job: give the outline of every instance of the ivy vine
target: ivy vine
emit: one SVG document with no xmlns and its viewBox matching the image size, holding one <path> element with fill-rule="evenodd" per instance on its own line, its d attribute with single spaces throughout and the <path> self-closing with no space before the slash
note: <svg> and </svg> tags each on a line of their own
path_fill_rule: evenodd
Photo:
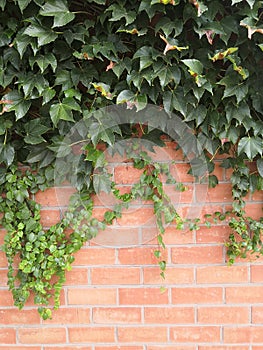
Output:
<svg viewBox="0 0 263 350">
<path fill-rule="evenodd" d="M 187 132 L 178 144 L 187 156 L 195 147 L 195 157 L 191 161 L 193 175 L 200 179 L 206 179 L 213 188 L 219 182 L 213 173 L 215 156 L 219 153 L 227 155 L 221 164 L 224 168 L 234 170 L 231 177 L 233 200 L 233 207 L 228 222 L 233 231 L 227 244 L 230 264 L 238 257 L 263 254 L 262 235 L 263 219 L 255 220 L 246 215 L 244 197 L 250 192 L 263 191 L 263 137 L 262 133 L 263 109 L 262 75 L 263 71 L 263 1 L 255 0 L 123 0 L 0 0 L 0 174 L 2 225 L 8 230 L 3 247 L 9 262 L 8 283 L 18 307 L 23 307 L 31 291 L 35 293 L 35 302 L 40 305 L 40 313 L 45 318 L 50 316 L 50 310 L 46 307 L 53 295 L 55 308 L 59 306 L 59 293 L 65 280 L 65 271 L 70 268 L 74 253 L 89 239 L 120 215 L 133 198 L 152 199 L 160 233 L 158 237 L 160 247 L 164 247 L 163 235 L 165 224 L 175 220 L 179 229 L 185 224 L 173 208 L 164 192 L 159 176 L 164 174 L 173 182 L 165 165 L 155 163 L 143 153 L 128 148 L 135 167 L 144 169 L 142 177 L 129 194 L 120 195 L 101 163 L 101 177 L 93 176 L 96 163 L 101 155 L 97 145 L 104 143 L 105 147 L 111 147 L 122 139 L 134 138 L 150 140 L 157 145 L 163 145 L 159 135 L 166 133 L 176 139 L 183 130 L 178 131 L 176 117 L 192 131 L 196 144 L 190 143 Z M 60 222 L 45 231 L 40 223 L 40 206 L 34 202 L 32 195 L 38 191 L 54 185 L 54 179 L 64 181 L 65 168 L 70 169 L 68 180 L 76 186 L 78 194 L 73 196 L 68 211 Z M 93 218 L 91 196 L 97 188 L 112 192 L 120 202 L 113 210 L 107 211 L 102 222 Z M 83 153 L 79 158 L 72 151 L 73 145 L 65 141 L 73 126 L 83 120 L 85 129 L 79 131 L 83 140 L 88 140 Z M 118 112 L 113 122 L 108 120 L 106 113 L 94 113 L 108 106 L 116 105 L 123 109 L 127 118 L 120 123 Z M 167 115 L 147 112 L 147 105 L 155 105 Z M 156 254 L 163 274 L 166 267 L 159 250 Z M 227 213 L 217 213 L 214 220 L 225 220 Z M 196 229 L 200 218 L 188 225 Z M 181 184 L 174 184 L 179 190 L 184 188 Z M 66 233 L 70 227 L 73 231 L 70 236 Z"/>
</svg>

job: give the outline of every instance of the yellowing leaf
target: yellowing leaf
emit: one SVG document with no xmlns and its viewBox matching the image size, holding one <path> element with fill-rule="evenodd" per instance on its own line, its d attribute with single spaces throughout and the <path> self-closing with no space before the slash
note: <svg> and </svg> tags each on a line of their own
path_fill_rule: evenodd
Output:
<svg viewBox="0 0 263 350">
<path fill-rule="evenodd" d="M 100 92 L 102 96 L 106 97 L 106 98 L 111 100 L 113 97 L 111 93 L 110 92 L 110 86 L 106 84 L 102 83 L 92 83 L 93 87 L 98 91 Z"/>
<path fill-rule="evenodd" d="M 235 47 L 231 47 L 224 51 L 219 52 L 212 57 L 210 59 L 214 62 L 218 60 L 222 60 L 227 56 L 237 51 L 239 49 Z"/>
<path fill-rule="evenodd" d="M 167 52 L 171 50 L 176 50 L 180 51 L 188 49 L 188 45 L 187 47 L 181 47 L 176 45 L 177 41 L 175 39 L 170 40 L 170 42 L 168 42 L 168 40 L 162 35 L 160 35 L 160 37 L 166 44 L 166 46 L 163 53 L 165 56 Z M 173 42 L 171 41 L 173 40 Z"/>
<path fill-rule="evenodd" d="M 248 24 L 244 22 L 240 22 L 240 25 L 246 28 L 247 28 L 248 32 L 248 38 L 251 39 L 253 34 L 257 32 L 258 33 L 263 34 L 263 28 L 259 28 L 251 26 Z"/>
</svg>

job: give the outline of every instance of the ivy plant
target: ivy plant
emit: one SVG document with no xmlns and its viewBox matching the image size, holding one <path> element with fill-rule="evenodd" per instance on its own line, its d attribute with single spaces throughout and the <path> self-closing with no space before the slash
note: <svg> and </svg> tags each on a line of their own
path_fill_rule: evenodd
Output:
<svg viewBox="0 0 263 350">
<path fill-rule="evenodd" d="M 143 155 L 130 154 L 135 166 L 142 167 L 145 172 L 138 185 L 125 197 L 119 196 L 106 171 L 94 177 L 95 164 L 100 154 L 98 145 L 112 147 L 117 141 L 131 137 L 150 140 L 161 146 L 160 131 L 166 130 L 170 136 L 178 137 L 177 118 L 191 130 L 199 147 L 191 162 L 193 175 L 202 180 L 206 174 L 210 186 L 216 186 L 218 181 L 213 174 L 215 157 L 219 154 L 226 154 L 222 167 L 232 170 L 233 208 L 229 224 L 233 231 L 227 244 L 230 264 L 238 257 L 246 257 L 248 253 L 263 254 L 262 236 L 263 219 L 255 220 L 246 215 L 244 198 L 248 192 L 261 191 L 263 187 L 263 137 L 262 132 L 263 110 L 263 95 L 261 84 L 263 69 L 263 2 L 258 0 L 122 0 L 0 0 L 0 119 L 0 173 L 2 224 L 8 229 L 4 247 L 9 263 L 9 286 L 14 295 L 16 305 L 22 308 L 31 290 L 36 294 L 36 303 L 46 305 L 55 290 L 55 305 L 68 268 L 72 261 L 72 254 L 80 248 L 85 240 L 89 239 L 122 212 L 122 205 L 107 214 L 102 223 L 93 219 L 91 195 L 97 189 L 113 192 L 126 206 L 134 196 L 149 197 L 153 201 L 160 232 L 159 244 L 163 245 L 162 237 L 163 231 L 161 219 L 181 221 L 168 203 L 157 176 L 166 171 Z M 71 169 L 69 181 L 73 181 L 79 194 L 73 198 L 68 212 L 62 221 L 45 232 L 40 224 L 40 207 L 32 200 L 32 194 L 54 185 L 54 178 L 64 180 L 65 168 Z M 81 136 L 87 145 L 79 161 L 65 139 L 74 125 L 83 120 L 86 124 Z M 107 119 L 107 113 L 96 113 L 101 109 L 118 105 L 129 118 L 120 123 L 118 112 L 114 121 Z M 168 116 L 165 120 L 158 113 L 146 114 L 147 105 L 155 105 Z M 185 154 L 190 153 L 193 146 L 185 136 L 185 143 L 179 143 Z M 13 261 L 18 254 L 20 258 L 18 270 L 14 267 Z M 74 228 L 70 239 L 65 233 L 68 227 Z M 50 282 L 53 275 L 57 276 L 54 284 Z M 46 318 L 50 312 L 41 310 Z M 142 115 L 142 122 L 138 123 L 138 115 Z M 18 288 L 15 282 L 17 278 L 20 282 Z M 161 268 L 166 264 L 161 260 Z"/>
</svg>

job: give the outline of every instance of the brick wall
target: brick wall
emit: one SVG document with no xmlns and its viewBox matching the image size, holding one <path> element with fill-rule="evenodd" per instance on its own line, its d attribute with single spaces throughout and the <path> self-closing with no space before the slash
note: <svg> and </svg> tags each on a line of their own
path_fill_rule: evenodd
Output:
<svg viewBox="0 0 263 350">
<path fill-rule="evenodd" d="M 67 279 L 61 297 L 61 308 L 53 314 L 53 320 L 41 321 L 31 299 L 22 311 L 18 311 L 12 304 L 12 297 L 6 285 L 6 259 L 0 251 L 0 350 L 52 350 L 57 349 L 74 350 L 228 350 L 263 350 L 263 259 L 254 261 L 237 261 L 233 267 L 226 266 L 226 251 L 224 245 L 229 233 L 228 225 L 220 224 L 211 228 L 202 227 L 196 231 L 177 231 L 173 225 L 168 226 L 165 234 L 167 267 L 165 282 L 160 278 L 157 264 L 153 253 L 156 247 L 156 231 L 153 214 L 153 209 L 150 203 L 137 201 L 114 225 L 98 235 L 96 239 L 88 243 L 77 253 L 72 271 L 67 273 Z M 215 171 L 221 183 L 214 189 L 207 189 L 206 185 L 195 184 L 192 177 L 186 174 L 188 165 L 182 161 L 180 153 L 174 149 L 174 144 L 170 144 L 154 156 L 162 161 L 166 157 L 176 159 L 177 163 L 171 167 L 171 172 L 188 186 L 188 191 L 183 193 L 172 192 L 170 186 L 166 188 L 179 212 L 188 217 L 227 208 L 231 201 L 231 187 L 229 183 L 229 172 L 221 168 L 219 158 Z M 43 205 L 42 222 L 46 227 L 58 221 L 72 188 L 48 189 L 36 196 L 37 201 Z M 110 168 L 122 191 L 127 191 L 140 174 L 120 158 L 111 159 Z M 247 211 L 255 217 L 260 217 L 263 199 L 262 192 L 247 196 Z M 105 194 L 94 198 L 96 208 L 94 214 L 100 218 L 106 209 L 112 205 L 113 199 Z M 161 291 L 160 286 L 166 286 L 166 291 Z M 5 232 L 1 230 L 1 242 Z"/>
</svg>

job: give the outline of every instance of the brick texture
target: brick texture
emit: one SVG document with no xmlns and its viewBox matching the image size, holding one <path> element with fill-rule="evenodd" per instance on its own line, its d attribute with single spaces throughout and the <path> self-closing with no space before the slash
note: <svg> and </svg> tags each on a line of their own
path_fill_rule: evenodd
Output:
<svg viewBox="0 0 263 350">
<path fill-rule="evenodd" d="M 208 228 L 203 225 L 198 231 L 177 230 L 175 224 L 168 226 L 165 234 L 166 250 L 162 253 L 167 262 L 165 279 L 161 278 L 157 260 L 154 255 L 157 245 L 157 231 L 151 203 L 136 200 L 120 219 L 114 221 L 114 225 L 99 233 L 97 237 L 87 244 L 76 254 L 72 270 L 67 272 L 67 279 L 62 290 L 61 309 L 54 311 L 52 320 L 41 320 L 31 296 L 24 310 L 19 311 L 13 305 L 13 299 L 7 285 L 7 263 L 4 253 L 0 251 L 0 350 L 180 350 L 263 350 L 263 259 L 238 260 L 236 264 L 230 267 L 226 265 L 226 249 L 224 245 L 230 232 L 228 225 L 223 222 Z M 165 148 L 161 149 L 156 148 L 155 159 L 175 163 L 170 165 L 171 174 L 179 181 L 183 181 L 190 191 L 182 193 L 174 191 L 171 185 L 165 185 L 165 190 L 179 211 L 186 216 L 230 208 L 231 200 L 230 171 L 220 167 L 221 159 L 216 160 L 215 173 L 218 177 L 219 186 L 209 190 L 205 184 L 199 185 L 190 174 L 186 174 L 190 165 L 184 162 L 181 152 L 176 150 L 175 142 L 167 142 Z M 41 218 L 43 225 L 47 227 L 59 221 L 61 214 L 66 208 L 69 197 L 73 191 L 69 186 L 49 189 L 35 195 L 36 201 L 42 205 Z M 108 159 L 111 171 L 122 194 L 128 191 L 139 178 L 142 173 L 118 155 Z M 263 192 L 257 192 L 246 197 L 246 208 L 249 214 L 256 218 L 262 215 Z M 109 195 L 100 195 L 94 198 L 95 207 L 94 216 L 102 218 L 104 213 L 113 203 Z M 5 231 L 0 228 L 0 246 L 4 241 Z"/>
</svg>

